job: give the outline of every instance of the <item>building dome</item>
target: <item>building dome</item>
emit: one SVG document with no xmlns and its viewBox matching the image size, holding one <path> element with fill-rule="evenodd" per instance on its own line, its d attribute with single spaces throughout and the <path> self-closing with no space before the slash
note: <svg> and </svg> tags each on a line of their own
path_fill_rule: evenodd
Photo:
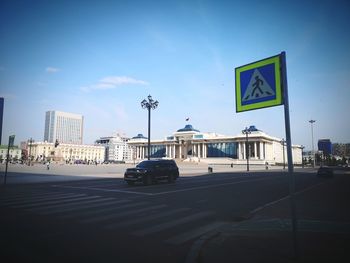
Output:
<svg viewBox="0 0 350 263">
<path fill-rule="evenodd" d="M 183 128 L 176 131 L 179 132 L 187 132 L 191 131 L 200 132 L 199 130 L 192 128 L 194 127 L 190 124 L 187 125 Z"/>
<path fill-rule="evenodd" d="M 147 137 L 144 137 L 143 134 L 137 134 L 137 136 L 131 138 L 134 139 L 147 139 Z"/>
</svg>

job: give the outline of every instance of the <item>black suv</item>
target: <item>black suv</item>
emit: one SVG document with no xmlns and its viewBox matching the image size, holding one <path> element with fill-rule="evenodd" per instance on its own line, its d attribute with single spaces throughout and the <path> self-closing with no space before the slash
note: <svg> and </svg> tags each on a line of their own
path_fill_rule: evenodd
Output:
<svg viewBox="0 0 350 263">
<path fill-rule="evenodd" d="M 136 182 L 141 182 L 145 185 L 149 185 L 160 180 L 166 180 L 170 183 L 173 183 L 179 176 L 179 171 L 175 161 L 171 160 L 158 159 L 156 160 L 146 160 L 141 162 L 134 168 L 129 168 L 125 171 L 124 175 L 124 179 L 129 185 L 133 185 Z"/>
</svg>

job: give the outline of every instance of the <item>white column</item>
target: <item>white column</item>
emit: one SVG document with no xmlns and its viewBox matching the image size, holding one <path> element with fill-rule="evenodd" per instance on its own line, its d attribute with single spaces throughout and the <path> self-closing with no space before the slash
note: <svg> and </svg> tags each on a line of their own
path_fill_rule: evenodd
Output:
<svg viewBox="0 0 350 263">
<path fill-rule="evenodd" d="M 201 153 L 201 144 L 198 144 L 198 157 L 201 158 L 202 158 Z"/>
<path fill-rule="evenodd" d="M 247 147 L 247 144 L 246 143 L 242 143 L 243 145 L 243 159 L 246 159 L 247 155 L 246 152 L 247 148 L 246 150 Z"/>
<path fill-rule="evenodd" d="M 263 144 L 261 141 L 259 144 L 260 148 L 259 146 L 260 150 L 259 148 L 260 152 L 259 150 L 260 154 L 260 159 L 259 157 L 260 160 L 264 159 L 263 156 Z"/>
<path fill-rule="evenodd" d="M 238 142 L 238 159 L 241 159 L 241 144 L 242 143 Z"/>
<path fill-rule="evenodd" d="M 257 158 L 257 144 L 258 143 L 254 142 L 254 158 Z"/>
<path fill-rule="evenodd" d="M 179 147 L 179 158 L 182 159 L 182 144 L 180 144 Z"/>
</svg>

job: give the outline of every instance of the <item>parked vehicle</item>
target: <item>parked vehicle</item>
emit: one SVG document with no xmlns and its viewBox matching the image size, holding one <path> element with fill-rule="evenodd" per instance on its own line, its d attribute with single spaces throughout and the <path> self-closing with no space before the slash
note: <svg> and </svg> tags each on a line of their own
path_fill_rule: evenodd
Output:
<svg viewBox="0 0 350 263">
<path fill-rule="evenodd" d="M 317 176 L 320 177 L 333 177 L 334 175 L 333 169 L 330 167 L 326 166 L 322 166 L 318 169 L 317 174 Z"/>
<path fill-rule="evenodd" d="M 124 176 L 124 180 L 130 185 L 132 185 L 136 182 L 141 182 L 145 185 L 149 185 L 162 180 L 166 180 L 170 183 L 173 183 L 179 176 L 179 171 L 175 161 L 173 160 L 158 159 L 154 160 L 146 160 L 141 162 L 134 168 L 128 168 L 125 172 Z"/>
</svg>

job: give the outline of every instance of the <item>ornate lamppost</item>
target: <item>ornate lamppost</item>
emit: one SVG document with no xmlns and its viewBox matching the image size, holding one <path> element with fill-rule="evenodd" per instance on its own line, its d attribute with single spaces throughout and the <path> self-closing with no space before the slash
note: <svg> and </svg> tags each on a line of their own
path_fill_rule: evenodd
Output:
<svg viewBox="0 0 350 263">
<path fill-rule="evenodd" d="M 247 126 L 243 131 L 242 129 L 242 134 L 245 134 L 246 136 L 245 149 L 246 153 L 247 165 L 247 171 L 249 171 L 249 157 L 248 142 L 248 134 L 251 134 L 251 132 L 249 128 Z"/>
<path fill-rule="evenodd" d="M 141 107 L 148 110 L 148 160 L 150 160 L 150 129 L 151 113 L 151 109 L 155 109 L 157 108 L 159 103 L 156 99 L 156 101 L 153 100 L 151 95 L 150 95 L 147 97 L 148 101 L 145 99 L 141 102 Z"/>
</svg>

